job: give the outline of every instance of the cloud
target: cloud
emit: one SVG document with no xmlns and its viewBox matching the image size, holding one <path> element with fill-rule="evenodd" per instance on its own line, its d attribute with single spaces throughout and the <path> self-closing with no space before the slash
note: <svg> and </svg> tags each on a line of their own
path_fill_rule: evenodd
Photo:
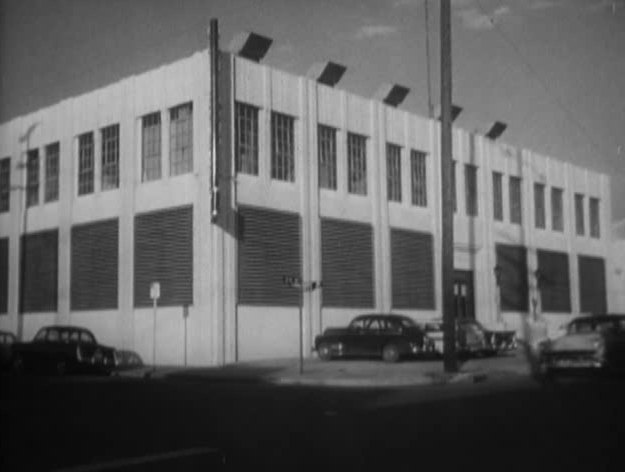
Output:
<svg viewBox="0 0 625 472">
<path fill-rule="evenodd" d="M 594 13 L 594 12 L 611 11 L 613 14 L 619 9 L 625 8 L 625 1 L 621 0 L 599 0 L 597 1 L 592 1 L 587 4 L 585 9 L 589 12 Z"/>
<path fill-rule="evenodd" d="M 529 9 L 532 10 L 544 10 L 563 6 L 562 2 L 551 0 L 537 0 L 529 5 Z"/>
<path fill-rule="evenodd" d="M 467 8 L 461 9 L 456 13 L 460 18 L 464 27 L 471 30 L 483 31 L 493 29 L 497 21 L 501 18 L 510 14 L 511 14 L 511 9 L 506 6 L 501 6 L 493 10 L 490 14 L 486 14 L 476 8 Z"/>
<path fill-rule="evenodd" d="M 357 39 L 367 39 L 372 38 L 378 36 L 390 36 L 398 33 L 397 27 L 389 25 L 364 25 L 356 32 L 355 37 Z"/>
</svg>

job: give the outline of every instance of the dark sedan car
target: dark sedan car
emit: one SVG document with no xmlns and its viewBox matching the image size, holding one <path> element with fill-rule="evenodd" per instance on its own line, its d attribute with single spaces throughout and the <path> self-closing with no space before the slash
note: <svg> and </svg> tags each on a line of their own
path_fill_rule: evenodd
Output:
<svg viewBox="0 0 625 472">
<path fill-rule="evenodd" d="M 92 332 L 82 327 L 54 325 L 41 328 L 31 342 L 13 344 L 13 368 L 16 373 L 24 371 L 51 372 L 61 375 L 68 373 L 83 373 L 110 374 L 116 365 L 116 353 L 114 348 L 99 344 Z"/>
<path fill-rule="evenodd" d="M 4 331 L 0 331 L 0 368 L 3 370 L 8 368 L 11 364 L 12 358 L 13 346 L 16 342 L 16 338 L 14 334 L 10 332 Z"/>
<path fill-rule="evenodd" d="M 388 362 L 397 362 L 401 357 L 415 356 L 433 351 L 433 345 L 426 338 L 423 330 L 410 317 L 394 314 L 367 314 L 355 317 L 346 328 L 328 328 L 320 335 L 315 338 L 315 348 L 322 360 L 344 357 L 379 357 Z"/>
</svg>

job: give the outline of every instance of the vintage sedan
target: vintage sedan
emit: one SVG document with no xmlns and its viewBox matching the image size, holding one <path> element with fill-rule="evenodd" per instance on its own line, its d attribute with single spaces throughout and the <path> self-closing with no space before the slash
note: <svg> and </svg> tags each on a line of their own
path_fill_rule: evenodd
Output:
<svg viewBox="0 0 625 472">
<path fill-rule="evenodd" d="M 13 346 L 16 342 L 16 338 L 14 334 L 10 332 L 0 330 L 0 369 L 4 370 L 10 367 L 12 361 L 13 353 Z"/>
<path fill-rule="evenodd" d="M 426 337 L 424 331 L 409 317 L 396 314 L 366 314 L 355 317 L 346 328 L 328 328 L 320 335 L 315 338 L 315 348 L 321 360 L 329 360 L 335 358 L 362 357 L 379 357 L 388 362 L 396 362 L 404 357 L 423 355 L 434 350 L 434 346 Z"/>
<path fill-rule="evenodd" d="M 568 371 L 582 369 L 594 369 L 608 370 L 625 368 L 625 314 L 602 314 L 579 317 L 574 319 L 568 324 L 565 334 L 553 339 L 547 339 L 539 344 L 539 362 L 541 373 L 550 374 L 559 371 Z"/>
<path fill-rule="evenodd" d="M 41 328 L 31 342 L 13 344 L 13 369 L 17 374 L 24 371 L 43 372 L 51 372 L 60 375 L 71 373 L 81 373 L 110 374 L 117 364 L 115 349 L 98 343 L 92 332 L 82 327 L 54 325 Z"/>
<path fill-rule="evenodd" d="M 465 319 L 458 322 L 459 328 L 465 331 L 469 331 L 474 330 L 483 334 L 486 346 L 483 352 L 487 354 L 501 353 L 515 350 L 517 347 L 517 343 L 516 332 L 513 330 L 496 330 L 487 328 L 480 322 L 474 319 Z"/>
</svg>

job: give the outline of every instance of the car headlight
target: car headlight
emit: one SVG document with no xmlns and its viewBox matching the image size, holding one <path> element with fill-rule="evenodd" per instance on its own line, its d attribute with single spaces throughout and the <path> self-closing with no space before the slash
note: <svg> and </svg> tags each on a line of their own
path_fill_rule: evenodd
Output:
<svg viewBox="0 0 625 472">
<path fill-rule="evenodd" d="M 598 340 L 593 343 L 593 345 L 595 352 L 595 357 L 598 359 L 603 359 L 605 355 L 605 344 L 602 340 Z"/>
</svg>

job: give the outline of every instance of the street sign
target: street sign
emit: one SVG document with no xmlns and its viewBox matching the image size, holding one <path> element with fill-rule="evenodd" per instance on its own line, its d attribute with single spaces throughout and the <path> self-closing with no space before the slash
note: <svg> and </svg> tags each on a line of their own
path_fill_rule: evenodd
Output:
<svg viewBox="0 0 625 472">
<path fill-rule="evenodd" d="M 158 300 L 160 297 L 160 283 L 158 282 L 152 282 L 150 286 L 150 298 L 153 300 Z"/>
<path fill-rule="evenodd" d="M 289 276 L 282 276 L 283 284 L 288 286 L 291 287 L 301 287 L 301 280 L 299 277 Z"/>
</svg>

